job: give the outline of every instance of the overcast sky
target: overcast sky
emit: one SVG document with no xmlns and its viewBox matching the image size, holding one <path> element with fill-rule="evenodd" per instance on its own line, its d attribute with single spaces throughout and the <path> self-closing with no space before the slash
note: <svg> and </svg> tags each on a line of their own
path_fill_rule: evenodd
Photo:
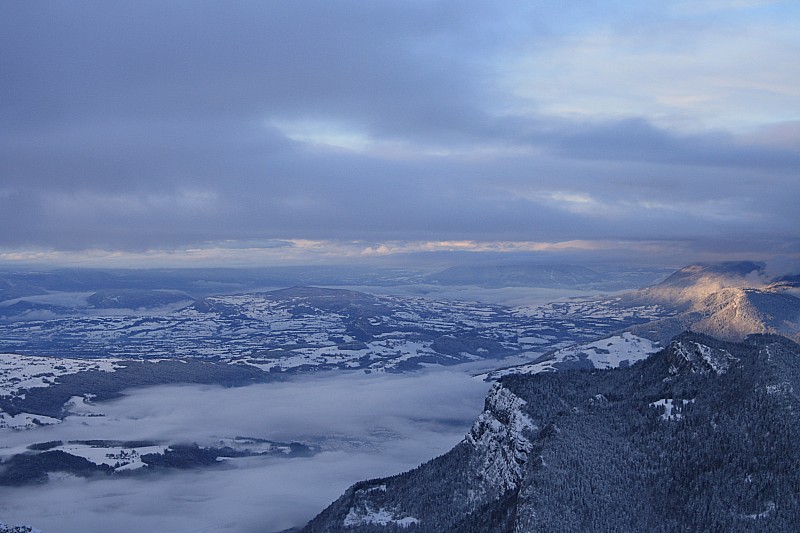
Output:
<svg viewBox="0 0 800 533">
<path fill-rule="evenodd" d="M 800 241 L 800 3 L 750 0 L 620 1 L 273 1 L 269 2 L 135 1 L 0 2 L 0 262 L 59 264 L 284 264 L 457 251 L 527 252 L 546 259 L 567 252 L 672 259 L 798 257 Z"/>
</svg>

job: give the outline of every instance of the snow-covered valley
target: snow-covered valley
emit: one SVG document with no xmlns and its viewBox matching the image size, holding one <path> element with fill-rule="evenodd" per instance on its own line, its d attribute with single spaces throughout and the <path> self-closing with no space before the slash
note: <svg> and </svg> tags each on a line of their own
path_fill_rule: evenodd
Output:
<svg viewBox="0 0 800 533">
<path fill-rule="evenodd" d="M 13 470 L 24 457 L 70 462 L 69 468 L 23 464 L 1 490 L 0 517 L 9 522 L 32 522 L 46 531 L 92 531 L 111 512 L 133 532 L 170 524 L 171 531 L 192 531 L 204 522 L 207 531 L 243 530 L 260 520 L 276 530 L 301 524 L 355 480 L 400 472 L 448 450 L 468 433 L 489 386 L 483 379 L 485 372 L 510 364 L 530 362 L 635 324 L 663 316 L 667 311 L 653 306 L 625 307 L 618 298 L 583 298 L 523 307 L 404 296 L 377 296 L 351 291 L 299 288 L 273 292 L 208 297 L 178 309 L 144 309 L 0 322 L 0 344 L 7 353 L 0 356 L 0 459 Z M 598 366 L 636 360 L 630 349 L 641 348 L 632 337 L 620 337 L 611 351 L 597 343 L 597 353 L 610 351 Z M 361 510 L 352 519 L 409 524 L 412 517 L 394 517 L 379 509 Z M 227 502 L 225 514 L 204 504 L 210 500 Z M 67 496 L 77 489 L 89 496 L 80 502 Z"/>
<path fill-rule="evenodd" d="M 486 487 L 470 487 L 465 496 L 476 500 L 516 487 L 533 443 L 524 436 L 540 424 L 498 404 L 480 416 L 490 381 L 572 369 L 607 369 L 632 366 L 662 349 L 661 333 L 677 323 L 680 309 L 645 292 L 568 298 L 514 305 L 312 287 L 295 287 L 266 292 L 212 295 L 162 306 L 165 299 L 183 295 L 153 291 L 53 296 L 62 303 L 95 301 L 108 306 L 85 313 L 62 306 L 48 316 L 25 311 L 0 323 L 0 519 L 10 523 L 30 523 L 46 531 L 97 531 L 111 517 L 130 531 L 165 529 L 172 531 L 279 531 L 304 524 L 352 483 L 406 471 L 463 443 L 481 443 L 480 469 L 488 473 Z M 372 493 L 362 504 L 352 504 L 342 519 L 353 527 L 415 527 L 420 516 L 389 505 Z M 647 399 L 665 425 L 680 422 L 694 396 L 663 394 Z M 685 354 L 686 361 L 708 361 L 714 371 L 734 360 L 700 351 Z M 124 308 L 125 302 L 154 302 L 157 307 Z M 32 306 L 54 301 L 45 295 L 33 297 Z M 589 404 L 606 405 L 607 397 L 598 394 Z"/>
</svg>

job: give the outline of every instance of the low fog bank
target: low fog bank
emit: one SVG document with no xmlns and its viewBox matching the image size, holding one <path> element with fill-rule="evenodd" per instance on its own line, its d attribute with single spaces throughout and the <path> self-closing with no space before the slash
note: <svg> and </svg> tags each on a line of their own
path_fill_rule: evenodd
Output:
<svg viewBox="0 0 800 533">
<path fill-rule="evenodd" d="M 381 296 L 420 297 L 437 300 L 473 301 L 491 304 L 510 306 L 538 306 L 557 301 L 577 297 L 591 296 L 625 291 L 601 291 L 586 289 L 526 287 L 513 287 L 487 288 L 470 285 L 454 285 L 446 286 L 426 284 L 409 284 L 393 286 L 350 286 L 340 287 Z"/>
<path fill-rule="evenodd" d="M 248 458 L 227 460 L 227 468 L 175 472 L 134 478 L 58 479 L 41 486 L 0 489 L 0 521 L 31 524 L 49 533 L 87 533 L 113 530 L 120 533 L 148 531 L 195 532 L 269 532 L 303 524 L 357 480 L 388 475 L 406 470 L 448 450 L 462 438 L 481 409 L 489 385 L 469 377 L 462 369 L 435 370 L 401 375 L 328 374 L 299 378 L 291 381 L 228 389 L 204 386 L 165 386 L 130 391 L 123 399 L 99 405 L 104 417 L 71 417 L 59 426 L 3 435 L 3 447 L 54 440 L 103 439 L 145 439 L 212 444 L 220 437 L 249 436 L 280 441 L 301 441 L 321 446 L 323 451 L 309 458 Z"/>
</svg>

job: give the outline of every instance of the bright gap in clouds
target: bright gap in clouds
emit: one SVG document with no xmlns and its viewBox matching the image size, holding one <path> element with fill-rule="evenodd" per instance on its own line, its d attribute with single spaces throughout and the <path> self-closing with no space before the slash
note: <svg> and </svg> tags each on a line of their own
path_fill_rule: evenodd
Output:
<svg viewBox="0 0 800 533">
<path fill-rule="evenodd" d="M 561 254 L 593 254 L 607 252 L 621 255 L 647 253 L 651 255 L 663 255 L 673 258 L 682 243 L 665 241 L 660 242 L 595 240 L 573 240 L 557 242 L 529 241 L 480 241 L 476 240 L 410 241 L 387 241 L 381 242 L 292 239 L 252 242 L 226 241 L 188 247 L 131 251 L 96 249 L 72 251 L 39 249 L 0 251 L 0 266 L 41 268 L 64 267 L 131 268 L 168 267 L 263 267 L 276 266 L 338 265 L 382 266 L 368 261 L 381 260 L 384 267 L 393 263 L 426 269 L 442 260 L 436 254 L 473 254 L 475 259 L 480 259 L 480 254 L 500 254 L 496 259 L 502 258 L 507 261 L 530 261 L 531 257 L 521 259 L 517 254 L 539 254 L 533 261 L 544 262 L 562 261 Z"/>
<path fill-rule="evenodd" d="M 373 140 L 367 135 L 342 123 L 321 121 L 271 121 L 267 125 L 276 128 L 289 139 L 298 142 L 360 152 L 364 151 L 373 144 Z"/>
<path fill-rule="evenodd" d="M 644 117 L 660 126 L 687 131 L 722 129 L 734 132 L 747 132 L 766 124 L 798 119 L 800 92 L 800 71 L 795 67 L 800 48 L 791 2 L 688 2 L 683 5 L 663 6 L 643 13 L 634 5 L 618 18 L 601 18 L 585 28 L 575 29 L 542 47 L 535 39 L 525 51 L 508 63 L 504 76 L 507 89 L 537 112 L 565 117 L 580 117 L 600 120 L 627 117 Z"/>
<path fill-rule="evenodd" d="M 217 437 L 249 436 L 284 441 L 318 442 L 325 450 L 310 458 L 250 458 L 229 460 L 230 468 L 183 471 L 136 478 L 84 480 L 75 478 L 54 480 L 42 486 L 0 489 L 0 517 L 7 522 L 31 524 L 48 533 L 80 533 L 107 531 L 111 523 L 116 533 L 136 533 L 147 531 L 194 532 L 270 532 L 304 524 L 358 480 L 400 473 L 447 451 L 462 438 L 481 409 L 488 384 L 471 378 L 467 372 L 450 369 L 395 375 L 359 374 L 329 375 L 299 378 L 284 382 L 236 388 L 171 386 L 134 390 L 120 400 L 100 405 L 105 418 L 69 418 L 62 425 L 4 435 L 4 446 L 21 446 L 38 441 L 102 439 L 125 440 L 147 439 L 212 444 Z"/>
</svg>

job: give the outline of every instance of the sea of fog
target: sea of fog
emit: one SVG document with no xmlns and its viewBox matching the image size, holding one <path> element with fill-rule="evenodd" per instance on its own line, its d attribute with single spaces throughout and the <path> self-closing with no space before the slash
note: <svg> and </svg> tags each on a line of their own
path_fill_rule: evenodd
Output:
<svg viewBox="0 0 800 533">
<path fill-rule="evenodd" d="M 399 473 L 443 453 L 461 440 L 480 411 L 489 385 L 471 377 L 468 366 L 400 374 L 326 373 L 281 382 L 234 388 L 206 386 L 161 386 L 129 391 L 120 400 L 99 404 L 103 417 L 68 417 L 62 425 L 0 435 L 0 447 L 16 447 L 35 442 L 97 439 L 142 440 L 212 444 L 221 437 L 249 436 L 280 441 L 300 441 L 321 446 L 323 451 L 308 458 L 253 457 L 229 460 L 224 468 L 173 471 L 131 478 L 59 478 L 42 485 L 0 489 L 0 520 L 10 524 L 31 524 L 47 533 L 140 532 L 144 531 L 195 532 L 270 532 L 304 524 L 356 481 Z"/>
<path fill-rule="evenodd" d="M 486 288 L 469 285 L 456 285 L 448 286 L 424 284 L 409 284 L 393 286 L 357 286 L 335 287 L 349 289 L 381 296 L 421 297 L 437 300 L 475 301 L 491 304 L 511 306 L 538 306 L 565 299 L 603 294 L 611 294 L 624 291 L 599 291 L 583 289 L 555 288 L 520 287 Z"/>
</svg>

